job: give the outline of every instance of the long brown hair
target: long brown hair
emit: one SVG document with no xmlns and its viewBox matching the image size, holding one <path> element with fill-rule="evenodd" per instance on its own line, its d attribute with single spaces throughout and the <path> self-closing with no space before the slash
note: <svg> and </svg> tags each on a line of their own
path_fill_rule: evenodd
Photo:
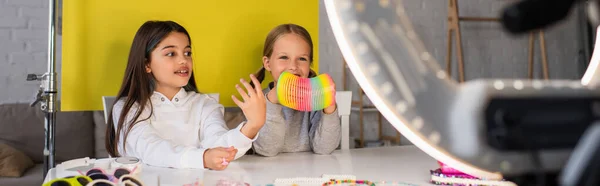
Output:
<svg viewBox="0 0 600 186">
<path fill-rule="evenodd" d="M 125 127 L 123 143 L 123 147 L 124 151 L 128 134 L 136 123 L 149 119 L 152 114 L 152 106 L 150 103 L 150 115 L 146 118 L 138 120 L 150 100 L 150 98 L 154 91 L 155 85 L 155 81 L 153 75 L 145 70 L 146 66 L 149 65 L 151 53 L 162 40 L 169 34 L 173 32 L 178 32 L 186 35 L 191 46 L 191 39 L 186 29 L 177 23 L 172 21 L 147 21 L 138 29 L 132 43 L 124 76 L 121 87 L 116 97 L 115 105 L 118 100 L 124 99 L 124 104 L 119 117 L 116 130 L 115 129 L 112 109 L 107 119 L 107 124 L 105 144 L 108 153 L 113 157 L 119 156 L 118 148 L 118 144 L 121 133 Z M 183 87 L 186 91 L 193 91 L 198 92 L 196 86 L 193 71 L 187 85 Z M 135 103 L 138 106 L 137 111 L 134 113 L 129 113 Z M 129 121 L 125 121 L 126 117 L 131 114 L 133 114 L 133 118 Z"/>
<path fill-rule="evenodd" d="M 270 58 L 272 54 L 275 42 L 282 36 L 286 34 L 290 34 L 291 33 L 296 34 L 308 43 L 310 50 L 309 56 L 310 66 L 313 62 L 313 43 L 310 35 L 308 31 L 303 27 L 299 25 L 293 24 L 282 24 L 272 29 L 268 34 L 264 44 L 263 51 L 263 56 Z M 266 70 L 263 65 L 255 74 L 255 77 L 262 83 L 265 77 L 265 72 Z M 309 73 L 309 77 L 315 77 L 316 73 L 311 69 Z M 251 82 L 252 87 L 256 86 Z"/>
</svg>

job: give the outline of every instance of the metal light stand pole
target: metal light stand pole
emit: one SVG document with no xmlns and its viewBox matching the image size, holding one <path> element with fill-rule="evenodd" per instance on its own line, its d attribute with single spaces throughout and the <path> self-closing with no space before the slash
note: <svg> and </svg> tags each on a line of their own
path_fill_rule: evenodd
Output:
<svg viewBox="0 0 600 186">
<path fill-rule="evenodd" d="M 45 121 L 44 125 L 45 131 L 45 144 L 43 153 L 44 155 L 44 177 L 46 176 L 49 170 L 55 166 L 55 150 L 54 146 L 55 142 L 54 137 L 55 137 L 56 115 L 57 109 L 56 105 L 57 87 L 56 78 L 57 74 L 55 70 L 55 43 L 56 29 L 55 25 L 57 21 L 56 8 L 57 0 L 49 0 L 49 11 L 48 53 L 48 70 L 44 75 L 32 74 L 27 74 L 27 81 L 41 81 L 40 89 L 39 89 L 34 102 L 32 102 L 30 106 L 35 106 L 39 101 L 41 110 L 45 113 Z"/>
</svg>

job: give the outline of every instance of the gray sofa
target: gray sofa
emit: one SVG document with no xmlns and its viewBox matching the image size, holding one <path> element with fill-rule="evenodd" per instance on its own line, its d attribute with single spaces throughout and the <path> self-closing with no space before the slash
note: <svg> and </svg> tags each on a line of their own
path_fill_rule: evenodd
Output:
<svg viewBox="0 0 600 186">
<path fill-rule="evenodd" d="M 23 152 L 33 160 L 36 165 L 26 171 L 22 177 L 16 178 L 12 178 L 0 177 L 0 186 L 35 185 L 41 185 L 43 181 L 43 172 L 44 124 L 44 115 L 38 107 L 29 107 L 29 103 L 15 103 L 13 104 L 4 104 L 0 105 L 0 143 L 5 143 Z M 61 112 L 57 113 L 56 131 L 55 142 L 56 154 L 55 158 L 57 163 L 81 157 L 100 158 L 108 157 L 107 153 L 104 146 L 104 134 L 106 126 L 102 111 L 84 111 L 80 112 Z M 237 109 L 228 109 L 225 113 L 225 120 L 231 129 L 244 120 L 243 114 Z"/>
<path fill-rule="evenodd" d="M 0 185 L 4 186 L 21 185 L 41 185 L 43 181 L 43 173 L 44 123 L 44 115 L 38 106 L 30 108 L 28 103 L 15 103 L 13 104 L 4 104 L 0 105 L 0 143 L 5 143 L 24 153 L 33 160 L 35 165 L 27 170 L 22 177 L 16 178 L 12 178 L 0 177 Z M 108 157 L 104 145 L 104 132 L 105 128 L 104 119 L 102 113 L 98 111 L 94 112 L 89 111 L 87 112 L 59 112 L 56 116 L 56 127 L 55 146 L 56 154 L 55 158 L 57 163 L 68 160 L 83 157 L 88 157 L 97 158 Z"/>
</svg>

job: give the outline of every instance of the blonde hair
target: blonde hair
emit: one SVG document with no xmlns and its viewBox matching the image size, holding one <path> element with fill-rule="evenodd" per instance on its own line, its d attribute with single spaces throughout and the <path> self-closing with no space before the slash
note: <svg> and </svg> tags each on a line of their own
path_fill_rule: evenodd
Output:
<svg viewBox="0 0 600 186">
<path fill-rule="evenodd" d="M 273 52 L 274 45 L 277 40 L 281 37 L 286 34 L 290 34 L 291 33 L 296 34 L 308 43 L 310 49 L 309 58 L 310 63 L 312 66 L 313 58 L 313 43 L 310 35 L 308 31 L 303 27 L 299 25 L 293 24 L 282 24 L 272 29 L 268 34 L 264 44 L 263 52 L 263 56 L 270 58 Z M 255 77 L 262 83 L 265 77 L 265 69 L 263 65 L 255 74 Z M 309 77 L 315 77 L 316 73 L 312 70 L 309 71 Z M 252 83 L 251 83 L 252 87 L 256 86 Z"/>
</svg>

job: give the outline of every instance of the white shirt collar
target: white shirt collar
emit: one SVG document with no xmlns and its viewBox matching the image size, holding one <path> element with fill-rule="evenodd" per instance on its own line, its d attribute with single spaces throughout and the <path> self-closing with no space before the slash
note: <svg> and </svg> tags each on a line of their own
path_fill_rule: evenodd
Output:
<svg viewBox="0 0 600 186">
<path fill-rule="evenodd" d="M 188 94 L 185 90 L 184 88 L 181 88 L 178 93 L 174 96 L 172 100 L 169 100 L 168 97 L 159 92 L 155 91 L 153 93 L 151 97 L 152 103 L 155 104 L 170 103 L 178 105 L 179 103 L 183 103 L 188 98 Z"/>
</svg>

